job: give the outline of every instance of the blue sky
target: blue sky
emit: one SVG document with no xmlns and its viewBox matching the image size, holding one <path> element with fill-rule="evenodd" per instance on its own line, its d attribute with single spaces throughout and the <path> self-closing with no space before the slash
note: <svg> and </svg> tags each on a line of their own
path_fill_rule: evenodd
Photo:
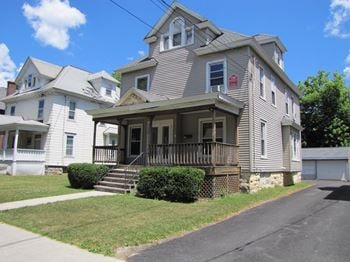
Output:
<svg viewBox="0 0 350 262">
<path fill-rule="evenodd" d="M 70 64 L 93 72 L 104 69 L 109 72 L 147 52 L 149 47 L 142 40 L 150 29 L 106 0 L 47 0 L 13 0 L 1 2 L 0 31 L 0 82 L 11 78 L 29 55 L 60 65 Z M 233 0 L 180 0 L 181 3 L 213 21 L 217 26 L 250 35 L 260 33 L 265 33 L 278 35 L 287 47 L 288 51 L 285 57 L 286 71 L 294 82 L 305 79 L 309 75 L 315 74 L 319 70 L 346 72 L 350 75 L 350 56 L 348 57 L 350 46 L 350 21 L 350 0 L 301 0 L 297 1 L 279 0 Z M 160 18 L 163 12 L 148 0 L 114 0 L 153 25 Z"/>
</svg>

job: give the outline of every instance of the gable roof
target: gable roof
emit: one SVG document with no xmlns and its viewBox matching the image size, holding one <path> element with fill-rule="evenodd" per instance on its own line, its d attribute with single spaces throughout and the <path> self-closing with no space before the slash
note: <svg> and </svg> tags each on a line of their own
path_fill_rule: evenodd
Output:
<svg viewBox="0 0 350 262">
<path fill-rule="evenodd" d="M 279 47 L 282 52 L 286 52 L 287 50 L 287 49 L 278 36 L 271 35 L 265 34 L 257 34 L 259 35 L 255 35 L 254 37 L 261 45 L 273 42 Z"/>
<path fill-rule="evenodd" d="M 305 160 L 324 160 L 345 159 L 349 159 L 350 161 L 350 147 L 325 147 L 321 148 L 303 148 L 302 151 L 302 159 Z"/>
<path fill-rule="evenodd" d="M 62 67 L 45 61 L 36 58 L 30 57 L 28 57 L 25 62 L 16 78 L 15 82 L 18 84 L 18 81 L 26 70 L 27 67 L 32 63 L 39 73 L 40 74 L 49 78 L 52 79 L 56 78 L 62 69 Z"/>
<path fill-rule="evenodd" d="M 119 84 L 119 81 L 118 81 L 105 71 L 103 69 L 102 71 L 92 74 L 89 75 L 87 79 L 89 81 L 101 78 L 108 80 L 117 84 Z"/>
<path fill-rule="evenodd" d="M 185 12 L 192 16 L 200 21 L 207 21 L 208 19 L 189 9 L 179 3 L 175 2 L 171 4 L 171 5 L 164 13 L 164 14 L 153 27 L 145 37 L 145 39 L 153 36 L 159 31 L 162 26 L 168 19 L 173 13 L 176 8 L 180 9 Z"/>
<path fill-rule="evenodd" d="M 119 82 L 105 71 L 101 71 L 97 73 L 93 74 L 85 70 L 72 66 L 68 66 L 60 67 L 56 65 L 30 57 L 27 59 L 26 64 L 33 63 L 39 72 L 44 72 L 47 74 L 51 73 L 51 77 L 58 73 L 52 80 L 42 87 L 21 92 L 17 92 L 12 95 L 6 97 L 1 100 L 7 102 L 17 98 L 17 97 L 28 96 L 47 91 L 53 90 L 66 93 L 72 95 L 80 96 L 89 99 L 95 100 L 104 103 L 110 104 L 114 104 L 115 100 L 111 97 L 105 97 L 101 96 L 94 86 L 90 83 L 90 79 L 100 78 L 104 78 L 109 80 L 116 84 Z M 23 65 L 21 73 L 25 70 Z M 43 69 L 46 65 L 49 69 Z M 59 68 L 59 72 L 57 72 Z"/>
<path fill-rule="evenodd" d="M 117 106 L 121 106 L 125 104 L 131 97 L 137 97 L 138 100 L 143 103 L 153 102 L 160 101 L 169 100 L 170 98 L 166 96 L 162 95 L 160 95 L 149 92 L 144 91 L 133 87 L 128 90 L 119 101 L 118 100 Z"/>
</svg>

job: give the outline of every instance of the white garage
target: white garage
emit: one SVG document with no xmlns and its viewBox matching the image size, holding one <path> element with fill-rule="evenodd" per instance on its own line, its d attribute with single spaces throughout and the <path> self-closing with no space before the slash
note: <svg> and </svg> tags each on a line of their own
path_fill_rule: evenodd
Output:
<svg viewBox="0 0 350 262">
<path fill-rule="evenodd" d="M 350 181 L 350 147 L 339 147 L 337 148 L 303 148 L 302 151 L 303 166 L 302 171 L 302 175 L 303 179 L 314 179 L 333 180 Z"/>
</svg>

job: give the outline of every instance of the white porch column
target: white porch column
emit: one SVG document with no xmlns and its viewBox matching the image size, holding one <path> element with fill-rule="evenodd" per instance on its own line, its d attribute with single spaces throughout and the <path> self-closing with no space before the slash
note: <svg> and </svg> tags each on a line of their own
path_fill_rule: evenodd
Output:
<svg viewBox="0 0 350 262">
<path fill-rule="evenodd" d="M 19 130 L 17 127 L 16 129 L 14 143 L 13 159 L 15 162 L 17 159 L 17 154 L 18 144 Z"/>
<path fill-rule="evenodd" d="M 17 157 L 18 141 L 19 134 L 19 130 L 17 127 L 16 129 L 14 143 L 13 155 L 12 170 L 12 175 L 14 176 L 16 175 L 17 167 L 17 162 L 16 164 Z"/>
<path fill-rule="evenodd" d="M 3 159 L 5 160 L 6 155 L 6 151 L 8 144 L 8 136 L 9 132 L 7 129 L 5 132 L 3 144 Z"/>
</svg>

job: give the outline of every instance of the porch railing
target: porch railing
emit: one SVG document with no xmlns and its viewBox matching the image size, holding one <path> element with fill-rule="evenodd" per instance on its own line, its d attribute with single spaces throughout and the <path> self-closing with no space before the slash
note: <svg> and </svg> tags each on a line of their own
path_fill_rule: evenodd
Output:
<svg viewBox="0 0 350 262">
<path fill-rule="evenodd" d="M 175 144 L 163 145 L 159 144 L 155 145 L 150 145 L 148 156 L 148 164 L 153 165 L 177 165 L 200 166 L 213 166 L 238 165 L 238 145 L 214 142 L 210 142 L 208 143 L 191 143 Z"/>
<path fill-rule="evenodd" d="M 121 151 L 118 146 L 95 146 L 93 150 L 94 150 L 93 161 L 95 163 L 116 164 L 119 164 L 121 161 Z"/>
<path fill-rule="evenodd" d="M 21 148 L 17 149 L 16 160 L 19 161 L 30 161 L 41 162 L 45 161 L 45 152 L 44 150 L 32 149 L 19 149 Z M 5 150 L 0 150 L 0 161 L 13 161 L 14 159 L 14 149 L 3 149 Z"/>
</svg>

